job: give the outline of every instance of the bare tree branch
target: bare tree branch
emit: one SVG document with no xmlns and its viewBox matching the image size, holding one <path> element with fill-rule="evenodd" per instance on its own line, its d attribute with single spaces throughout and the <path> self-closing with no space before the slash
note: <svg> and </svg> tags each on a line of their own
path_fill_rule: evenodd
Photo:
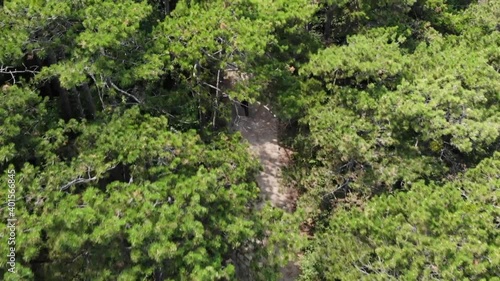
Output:
<svg viewBox="0 0 500 281">
<path fill-rule="evenodd" d="M 60 191 L 63 191 L 74 185 L 82 183 L 86 183 L 89 182 L 94 181 L 98 178 L 95 176 L 91 178 L 83 178 L 79 177 L 79 178 L 73 180 L 66 184 L 61 187 L 60 186 Z"/>
<path fill-rule="evenodd" d="M 38 68 L 38 66 L 33 66 L 34 69 L 31 69 L 27 67 L 27 66 L 23 64 L 23 65 L 25 69 L 23 70 L 19 70 L 13 67 L 9 66 L 5 66 L 1 65 L 0 68 L 0 74 L 7 74 L 11 76 L 12 78 L 13 84 L 16 84 L 16 80 L 14 74 L 21 74 L 30 73 L 34 75 L 39 73 Z"/>
<path fill-rule="evenodd" d="M 25 69 L 23 70 L 16 69 L 15 67 L 1 65 L 0 68 L 0 74 L 7 74 L 11 76 L 11 80 L 9 80 L 7 81 L 12 81 L 12 84 L 16 84 L 17 83 L 16 79 L 15 74 L 23 74 L 30 73 L 33 75 L 37 74 L 39 73 L 38 68 L 38 66 L 34 66 L 33 69 L 28 68 L 27 66 L 23 64 L 23 65 Z"/>
<path fill-rule="evenodd" d="M 23 65 L 25 69 L 23 70 L 19 70 L 13 67 L 9 66 L 0 66 L 0 73 L 4 74 L 8 74 L 27 73 L 37 74 L 39 73 L 38 68 L 40 67 L 36 66 L 33 66 L 34 69 L 30 69 L 25 65 L 23 63 Z"/>
<path fill-rule="evenodd" d="M 138 98 L 131 94 L 117 87 L 113 82 L 109 80 L 109 84 L 116 90 L 125 95 L 131 98 L 139 104 L 143 103 L 138 99 Z"/>
</svg>

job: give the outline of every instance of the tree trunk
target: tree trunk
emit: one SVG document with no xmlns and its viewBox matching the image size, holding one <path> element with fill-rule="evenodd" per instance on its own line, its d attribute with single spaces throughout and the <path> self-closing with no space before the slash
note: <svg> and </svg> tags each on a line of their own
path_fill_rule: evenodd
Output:
<svg viewBox="0 0 500 281">
<path fill-rule="evenodd" d="M 80 94 L 75 87 L 71 89 L 70 100 L 73 101 L 72 104 L 73 111 L 75 112 L 75 116 L 72 117 L 79 119 L 80 119 L 84 118 L 85 114 L 84 113 L 84 109 L 81 102 Z"/>
<path fill-rule="evenodd" d="M 164 3 L 164 10 L 165 16 L 168 16 L 170 13 L 170 0 L 165 0 L 163 1 Z"/>
<path fill-rule="evenodd" d="M 66 121 L 67 121 L 73 117 L 70 100 L 69 97 L 67 90 L 61 87 L 60 82 L 58 78 L 55 78 L 53 82 L 52 87 L 53 91 L 57 93 L 59 95 L 60 103 L 60 108 L 62 116 L 62 118 Z"/>
<path fill-rule="evenodd" d="M 323 34 L 325 42 L 326 40 L 327 42 L 330 38 L 332 30 L 332 24 L 333 18 L 334 6 L 333 5 L 327 7 L 326 14 L 324 30 L 324 34 Z"/>
<path fill-rule="evenodd" d="M 59 103 L 60 111 L 62 116 L 61 117 L 66 121 L 67 121 L 72 118 L 73 114 L 72 115 L 71 105 L 69 99 L 68 93 L 65 89 L 61 87 L 60 82 L 58 78 L 54 78 L 51 82 L 51 87 L 53 92 L 59 96 Z M 53 64 L 57 63 L 57 58 L 54 52 L 50 52 L 48 56 L 48 61 L 49 65 L 53 65 Z"/>
<path fill-rule="evenodd" d="M 95 118 L 96 113 L 96 109 L 95 104 L 88 85 L 89 84 L 85 83 L 84 84 L 78 87 L 78 91 L 83 95 L 85 118 L 92 120 Z"/>
</svg>

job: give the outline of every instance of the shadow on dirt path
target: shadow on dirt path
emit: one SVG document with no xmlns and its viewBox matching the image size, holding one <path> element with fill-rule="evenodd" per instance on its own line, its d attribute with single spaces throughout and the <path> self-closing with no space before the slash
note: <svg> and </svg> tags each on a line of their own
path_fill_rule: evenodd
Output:
<svg viewBox="0 0 500 281">
<path fill-rule="evenodd" d="M 281 170 L 287 165 L 291 152 L 278 144 L 278 120 L 266 105 L 259 104 L 249 105 L 249 117 L 245 116 L 244 108 L 236 101 L 233 105 L 233 121 L 231 127 L 232 131 L 240 131 L 242 135 L 249 143 L 251 152 L 260 159 L 263 169 L 257 177 L 257 182 L 261 190 L 262 202 L 257 208 L 261 208 L 268 199 L 273 206 L 289 211 L 293 209 L 295 199 L 293 193 L 283 187 Z M 282 269 L 283 276 L 281 280 L 286 281 L 296 280 L 301 271 L 295 263 L 291 262 L 289 265 Z"/>
</svg>

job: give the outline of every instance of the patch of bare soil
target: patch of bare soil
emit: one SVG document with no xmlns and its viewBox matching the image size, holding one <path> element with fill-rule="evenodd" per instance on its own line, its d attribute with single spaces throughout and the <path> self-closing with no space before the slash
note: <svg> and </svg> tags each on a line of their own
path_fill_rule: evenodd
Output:
<svg viewBox="0 0 500 281">
<path fill-rule="evenodd" d="M 293 210 L 296 199 L 296 193 L 288 189 L 283 187 L 281 170 L 287 165 L 291 152 L 285 148 L 280 146 L 278 142 L 278 120 L 266 105 L 258 104 L 250 105 L 248 110 L 249 116 L 245 116 L 245 112 L 243 108 L 239 103 L 235 102 L 233 109 L 233 116 L 232 129 L 240 131 L 242 135 L 249 143 L 251 152 L 259 158 L 263 168 L 257 178 L 258 184 L 261 190 L 262 202 L 257 208 L 261 208 L 268 199 L 272 205 L 289 211 Z M 301 271 L 296 263 L 290 262 L 286 267 L 282 269 L 283 276 L 281 280 L 286 281 L 296 280 Z"/>
<path fill-rule="evenodd" d="M 285 148 L 280 146 L 278 142 L 278 120 L 267 107 L 261 104 L 249 105 L 248 118 L 244 112 L 243 107 L 236 103 L 233 109 L 234 116 L 232 126 L 233 130 L 238 130 L 249 143 L 251 152 L 260 159 L 263 169 L 257 177 L 257 181 L 260 188 L 262 196 L 264 200 L 270 200 L 273 206 L 288 210 L 290 209 L 293 195 L 282 187 L 282 179 L 281 170 L 285 167 L 288 162 L 291 152 Z"/>
</svg>

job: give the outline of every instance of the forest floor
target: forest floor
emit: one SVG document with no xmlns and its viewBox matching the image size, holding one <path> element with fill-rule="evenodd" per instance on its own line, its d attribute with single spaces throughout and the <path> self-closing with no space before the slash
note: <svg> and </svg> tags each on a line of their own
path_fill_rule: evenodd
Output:
<svg viewBox="0 0 500 281">
<path fill-rule="evenodd" d="M 245 116 L 244 110 L 240 105 L 235 103 L 233 110 L 233 116 L 232 129 L 240 131 L 241 135 L 248 141 L 251 151 L 255 156 L 259 158 L 263 169 L 257 177 L 257 182 L 261 190 L 262 203 L 256 207 L 260 208 L 269 200 L 272 206 L 281 208 L 288 211 L 292 211 L 294 207 L 297 197 L 296 192 L 289 188 L 285 188 L 282 183 L 282 169 L 286 166 L 290 159 L 291 151 L 281 146 L 278 141 L 278 120 L 266 105 L 259 104 L 249 105 L 249 117 Z M 300 272 L 299 267 L 292 262 L 282 269 L 283 276 L 281 280 L 286 281 L 296 280 Z"/>
</svg>

